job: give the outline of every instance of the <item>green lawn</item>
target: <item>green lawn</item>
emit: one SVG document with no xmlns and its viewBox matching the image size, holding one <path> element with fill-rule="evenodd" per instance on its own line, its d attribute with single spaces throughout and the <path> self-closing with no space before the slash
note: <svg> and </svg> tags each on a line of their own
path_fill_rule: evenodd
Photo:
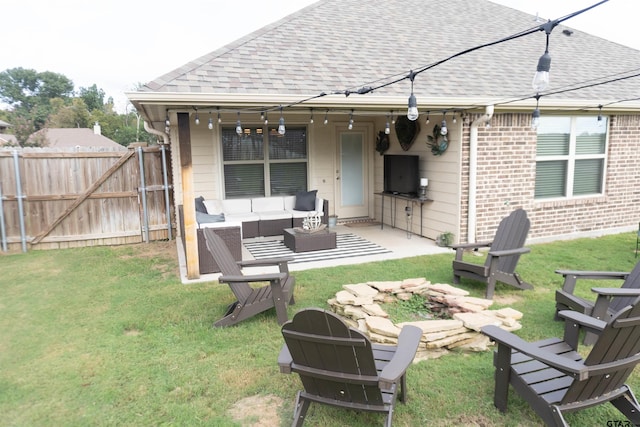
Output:
<svg viewBox="0 0 640 427">
<path fill-rule="evenodd" d="M 214 329 L 211 323 L 220 318 L 233 297 L 227 286 L 216 282 L 184 285 L 179 281 L 174 241 L 129 246 L 87 248 L 0 255 L 0 425 L 22 426 L 153 425 L 253 425 L 290 425 L 296 391 L 301 388 L 298 376 L 279 374 L 276 359 L 283 341 L 273 310 L 230 328 Z M 491 352 L 468 354 L 457 353 L 412 365 L 408 372 L 409 400 L 406 405 L 398 404 L 393 423 L 398 426 L 504 426 L 541 425 L 540 420 L 516 394 L 511 392 L 508 413 L 502 415 L 492 406 L 493 372 Z M 555 291 L 561 284 L 561 277 L 553 272 L 559 268 L 629 271 L 635 264 L 635 232 L 618 235 L 530 246 L 533 250 L 522 258 L 517 271 L 536 288 L 532 291 L 520 291 L 501 285 L 497 287 L 494 307 L 509 306 L 524 312 L 523 327 L 517 334 L 528 340 L 562 335 L 562 324 L 553 320 Z M 297 309 L 312 306 L 327 308 L 326 302 L 344 283 L 424 277 L 433 282 L 451 283 L 451 253 L 359 265 L 296 272 L 296 306 L 289 307 L 290 318 Z M 360 426 L 383 425 L 382 415 L 357 413 L 312 405 L 305 426 L 355 425 Z M 582 426 L 607 425 L 607 421 L 623 418 L 610 404 L 567 416 L 569 423 Z M 245 422 L 234 421 L 234 404 L 255 396 L 263 398 L 271 397 L 283 404 L 255 408 L 247 404 L 240 409 Z M 483 285 L 465 280 L 461 285 L 475 296 L 483 296 Z M 640 393 L 640 376 L 635 372 L 628 383 Z"/>
</svg>

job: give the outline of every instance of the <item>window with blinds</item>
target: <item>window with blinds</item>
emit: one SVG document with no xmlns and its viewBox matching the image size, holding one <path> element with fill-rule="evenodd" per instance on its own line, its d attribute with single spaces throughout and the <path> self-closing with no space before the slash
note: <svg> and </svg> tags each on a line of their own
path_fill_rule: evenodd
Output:
<svg viewBox="0 0 640 427">
<path fill-rule="evenodd" d="M 235 127 L 224 128 L 222 130 L 222 150 L 224 173 L 225 198 L 264 197 L 262 196 L 292 195 L 299 191 L 307 191 L 307 140 L 305 127 L 287 127 L 284 135 L 280 135 L 276 129 L 245 127 L 242 135 L 237 135 Z"/>
<path fill-rule="evenodd" d="M 541 116 L 538 129 L 537 144 L 535 199 L 556 198 L 567 198 L 600 194 L 604 193 L 604 183 L 607 137 L 607 119 L 601 116 L 601 120 L 594 116 L 567 117 L 563 116 Z"/>
</svg>

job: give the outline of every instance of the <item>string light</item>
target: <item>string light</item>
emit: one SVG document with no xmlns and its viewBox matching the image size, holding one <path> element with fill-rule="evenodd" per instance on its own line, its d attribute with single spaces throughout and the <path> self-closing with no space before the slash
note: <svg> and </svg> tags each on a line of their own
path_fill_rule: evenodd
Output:
<svg viewBox="0 0 640 427">
<path fill-rule="evenodd" d="M 441 123 L 441 127 L 440 132 L 443 136 L 447 135 L 448 131 L 446 120 L 446 112 L 443 112 L 443 119 Z"/>
<path fill-rule="evenodd" d="M 354 124 L 353 116 L 353 112 L 354 110 L 352 108 L 350 115 L 349 123 L 348 125 L 348 129 L 351 130 L 353 129 L 353 122 Z"/>
<path fill-rule="evenodd" d="M 412 121 L 416 121 L 419 116 L 417 105 L 417 101 L 413 91 L 413 86 L 415 74 L 411 69 L 409 76 L 411 83 L 411 93 L 408 102 L 407 118 Z"/>
<path fill-rule="evenodd" d="M 166 112 L 165 125 L 166 127 L 170 127 L 170 120 L 168 115 L 168 111 Z"/>
<path fill-rule="evenodd" d="M 551 59 L 548 49 L 549 47 L 549 37 L 552 30 L 559 23 L 556 21 L 549 21 L 541 26 L 540 29 L 545 31 L 546 35 L 546 39 L 545 52 L 539 59 L 536 72 L 532 81 L 532 86 L 534 91 L 539 92 L 544 91 L 549 85 L 549 75 Z"/>
<path fill-rule="evenodd" d="M 602 107 L 604 106 L 600 105 L 598 106 L 599 110 L 599 113 L 597 117 L 597 123 L 598 127 L 602 127 L 603 125 Z"/>
<path fill-rule="evenodd" d="M 310 118 L 309 123 L 312 124 L 314 123 L 313 108 L 311 108 L 310 111 Z"/>
<path fill-rule="evenodd" d="M 264 114 L 264 124 L 267 125 L 268 125 L 268 114 L 266 111 Z"/>
<path fill-rule="evenodd" d="M 387 116 L 387 119 L 384 132 L 385 132 L 385 134 L 389 135 L 390 133 L 390 127 L 389 120 L 389 116 Z"/>
<path fill-rule="evenodd" d="M 545 51 L 538 61 L 538 67 L 536 73 L 538 77 L 533 79 L 535 82 L 548 85 L 549 79 L 549 73 L 551 58 L 549 54 L 549 44 L 550 34 L 557 25 L 584 12 L 602 4 L 604 0 L 594 5 L 553 21 L 550 20 L 542 25 L 523 31 L 502 39 L 473 47 L 454 54 L 444 59 L 420 68 L 415 73 L 412 69 L 409 74 L 392 81 L 387 81 L 379 87 L 364 87 L 355 91 L 348 90 L 344 91 L 333 91 L 334 94 L 343 93 L 347 96 L 352 93 L 363 94 L 369 93 L 377 89 L 397 83 L 407 78 L 411 80 L 411 94 L 415 100 L 413 89 L 413 83 L 416 75 L 465 54 L 500 43 L 512 40 L 539 31 L 545 31 L 546 35 L 546 40 Z M 290 106 L 298 104 L 327 95 L 327 93 L 323 92 L 321 94 L 296 102 Z M 409 107 L 414 107 L 414 105 L 410 95 L 408 110 L 409 114 Z M 218 123 L 221 123 L 220 107 L 217 107 L 218 111 Z M 170 124 L 167 109 L 167 114 L 165 123 L 168 128 Z M 324 123 L 327 124 L 329 120 L 326 113 Z M 392 114 L 392 123 L 395 124 L 395 118 Z M 429 123 L 429 116 L 427 113 L 427 123 Z M 454 122 L 457 119 L 454 112 Z M 577 90 L 581 88 L 575 88 L 571 90 Z M 417 101 L 415 108 L 417 113 Z M 281 117 L 283 107 L 281 105 Z M 266 121 L 266 111 L 265 113 L 265 123 Z M 603 81 L 601 84 L 608 83 Z"/>
<path fill-rule="evenodd" d="M 211 130 L 213 129 L 213 120 L 211 114 L 213 113 L 209 112 L 209 118 L 208 125 L 208 129 Z"/>
<path fill-rule="evenodd" d="M 454 125 L 455 124 L 457 123 L 457 117 L 455 111 L 453 113 L 453 117 L 452 121 Z"/>
<path fill-rule="evenodd" d="M 281 105 L 280 109 L 281 115 L 279 121 L 278 132 L 280 135 L 284 135 L 286 131 L 284 118 L 283 117 L 283 113 L 282 111 L 283 109 Z"/>
<path fill-rule="evenodd" d="M 328 109 L 325 113 L 324 121 L 324 125 L 327 125 L 328 123 Z"/>
<path fill-rule="evenodd" d="M 242 135 L 243 131 L 240 119 L 240 112 L 237 113 L 238 118 L 236 124 L 236 132 L 238 135 Z"/>
<path fill-rule="evenodd" d="M 195 111 L 196 111 L 195 114 L 195 125 L 199 125 L 200 123 L 199 116 L 198 114 L 197 107 L 194 107 Z"/>
<path fill-rule="evenodd" d="M 531 129 L 536 131 L 538 127 L 540 122 L 540 112 L 539 108 L 538 108 L 540 95 L 536 93 L 536 107 L 532 113 Z"/>
<path fill-rule="evenodd" d="M 416 73 L 411 69 L 410 74 L 394 81 L 384 83 L 382 87 L 391 85 L 407 78 L 411 80 L 411 94 L 415 100 L 413 89 L 413 83 L 416 75 L 459 56 L 476 50 L 520 37 L 524 35 L 531 34 L 536 31 L 545 31 L 546 35 L 545 53 L 540 57 L 536 74 L 539 77 L 534 77 L 534 81 L 548 85 L 549 81 L 549 73 L 551 58 L 549 54 L 549 44 L 550 34 L 555 26 L 564 21 L 596 6 L 600 4 L 598 4 L 574 13 L 563 18 L 548 22 L 534 29 L 521 32 L 509 37 L 497 41 L 484 44 L 455 54 L 445 59 L 421 68 Z M 571 90 L 578 90 L 586 87 L 590 87 L 626 79 L 640 75 L 640 74 L 625 77 L 598 83 L 570 89 Z M 354 92 L 348 91 L 344 93 L 348 96 L 351 93 L 366 94 L 379 88 L 377 87 L 368 87 Z M 286 107 L 293 106 L 328 94 L 323 91 L 321 94 L 292 104 Z M 165 122 L 166 126 L 165 132 L 169 132 L 170 122 L 168 114 L 168 109 Z M 598 124 L 604 123 L 604 119 L 600 113 L 598 116 Z M 218 123 L 221 123 L 220 107 L 217 107 L 218 113 Z M 328 124 L 328 110 L 326 110 L 324 124 Z M 446 120 L 443 116 L 442 127 L 447 131 L 446 124 Z M 392 110 L 391 123 L 395 125 L 395 117 Z M 283 106 L 280 106 L 281 112 L 281 121 L 284 122 L 283 113 Z M 413 107 L 413 103 L 410 96 L 409 101 L 408 112 L 409 114 L 409 107 Z M 570 90 L 564 90 L 558 92 L 548 93 L 544 95 L 567 92 Z M 464 114 L 461 116 L 466 124 L 468 117 Z M 429 124 L 429 112 L 427 112 L 426 124 Z M 195 106 L 196 112 L 196 121 L 199 121 L 198 112 Z M 456 123 L 456 115 L 454 111 L 453 121 Z M 265 125 L 267 122 L 267 116 L 265 111 Z M 417 100 L 414 106 L 417 113 Z M 490 123 L 488 121 L 485 126 L 490 127 Z M 514 101 L 502 102 L 502 104 L 508 103 Z M 313 116 L 312 110 L 310 122 Z M 350 118 L 350 122 L 354 119 Z"/>
</svg>

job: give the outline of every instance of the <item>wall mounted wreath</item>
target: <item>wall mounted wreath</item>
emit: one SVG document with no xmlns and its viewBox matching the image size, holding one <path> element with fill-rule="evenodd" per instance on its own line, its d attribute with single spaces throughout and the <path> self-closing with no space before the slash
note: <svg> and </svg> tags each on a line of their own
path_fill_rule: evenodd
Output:
<svg viewBox="0 0 640 427">
<path fill-rule="evenodd" d="M 379 131 L 378 136 L 376 142 L 376 151 L 381 155 L 382 155 L 389 149 L 390 145 L 390 140 L 389 135 L 388 135 L 383 131 Z"/>
<path fill-rule="evenodd" d="M 436 124 L 433 129 L 432 135 L 427 136 L 427 145 L 429 145 L 431 149 L 432 154 L 436 156 L 442 155 L 446 151 L 448 147 L 448 140 L 446 135 L 441 135 L 441 129 L 440 125 Z"/>
</svg>

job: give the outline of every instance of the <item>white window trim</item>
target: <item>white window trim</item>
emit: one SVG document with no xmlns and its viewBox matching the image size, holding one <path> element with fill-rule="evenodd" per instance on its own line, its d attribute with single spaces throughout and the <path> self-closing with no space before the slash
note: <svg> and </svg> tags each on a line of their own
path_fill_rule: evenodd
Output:
<svg viewBox="0 0 640 427">
<path fill-rule="evenodd" d="M 576 154 L 577 139 L 576 134 L 577 116 L 570 116 L 570 129 L 569 152 L 567 155 L 546 156 L 536 156 L 536 166 L 539 162 L 550 161 L 567 161 L 567 180 L 566 184 L 567 192 L 566 196 L 543 198 L 533 198 L 537 202 L 547 202 L 582 199 L 604 196 L 606 193 L 606 181 L 608 162 L 609 135 L 610 131 L 608 127 L 605 136 L 605 142 L 604 153 L 600 154 L 584 154 L 580 155 Z M 573 195 L 575 167 L 576 161 L 584 159 L 603 159 L 603 170 L 601 186 L 603 191 L 599 193 L 584 194 L 576 196 Z M 610 122 L 609 117 L 607 117 L 607 127 Z"/>
</svg>

